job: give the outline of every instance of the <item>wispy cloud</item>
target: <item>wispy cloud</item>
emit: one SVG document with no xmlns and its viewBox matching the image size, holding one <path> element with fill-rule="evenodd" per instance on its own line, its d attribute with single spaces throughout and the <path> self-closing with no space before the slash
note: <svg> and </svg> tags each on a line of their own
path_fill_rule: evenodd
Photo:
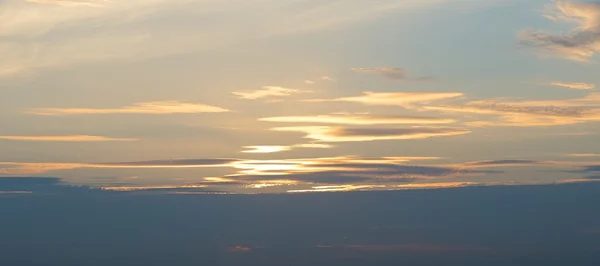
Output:
<svg viewBox="0 0 600 266">
<path fill-rule="evenodd" d="M 364 128 L 342 127 L 316 126 L 295 126 L 293 127 L 280 127 L 272 128 L 272 130 L 278 131 L 301 132 L 306 134 L 305 138 L 323 142 L 358 142 L 382 140 L 399 140 L 422 139 L 437 137 L 463 135 L 471 132 L 465 129 L 445 128 L 430 128 L 424 127 L 402 128 L 385 127 L 383 128 Z"/>
<path fill-rule="evenodd" d="M 246 146 L 242 147 L 246 150 L 241 151 L 243 153 L 274 153 L 293 150 L 292 149 L 300 148 L 323 149 L 327 149 L 335 147 L 329 144 L 309 143 L 303 143 L 305 144 L 287 145 L 288 146 L 280 145 L 268 145 Z"/>
<path fill-rule="evenodd" d="M 432 77 L 423 77 L 413 78 L 408 76 L 408 71 L 402 68 L 380 67 L 382 68 L 355 68 L 351 69 L 353 72 L 367 74 L 376 75 L 381 76 L 385 78 L 394 80 L 411 81 L 430 81 L 435 79 Z"/>
<path fill-rule="evenodd" d="M 27 2 L 42 4 L 59 5 L 59 6 L 76 7 L 82 6 L 89 7 L 102 7 L 104 3 L 109 1 L 107 0 L 24 0 Z"/>
<path fill-rule="evenodd" d="M 562 87 L 571 89 L 580 90 L 591 90 L 595 88 L 595 84 L 585 83 L 573 83 L 555 82 L 551 82 L 550 85 Z"/>
<path fill-rule="evenodd" d="M 295 94 L 308 92 L 302 90 L 287 88 L 275 86 L 265 86 L 261 88 L 263 89 L 247 91 L 231 92 L 235 95 L 242 99 L 256 100 L 257 99 L 276 97 L 282 97 L 289 96 Z"/>
<path fill-rule="evenodd" d="M 215 113 L 228 112 L 229 110 L 223 108 L 207 105 L 195 103 L 172 101 L 156 101 L 154 102 L 149 102 L 137 103 L 133 105 L 120 108 L 108 108 L 104 109 L 98 108 L 39 108 L 28 110 L 27 113 L 38 115 L 75 115 L 108 114 L 181 114 L 204 113 Z"/>
<path fill-rule="evenodd" d="M 262 146 L 245 146 L 242 148 L 246 149 L 241 152 L 246 153 L 273 153 L 291 150 L 292 146 L 276 146 L 278 145 L 272 146 L 268 146 L 264 145 Z"/>
<path fill-rule="evenodd" d="M 308 123 L 331 124 L 365 125 L 392 124 L 446 124 L 455 122 L 455 120 L 442 118 L 422 117 L 394 116 L 381 116 L 359 115 L 319 115 L 315 116 L 295 116 L 273 117 L 259 118 L 260 121 L 287 123 Z"/>
<path fill-rule="evenodd" d="M 70 0 L 31 0 L 45 3 L 24 5 L 18 0 L 1 2 L 0 13 L 9 15 L 0 17 L 0 36 L 11 41 L 0 44 L 0 73 L 8 75 L 59 66 L 100 62 L 145 59 L 215 49 L 228 45 L 262 39 L 280 35 L 299 34 L 342 28 L 387 14 L 432 5 L 432 1 L 389 0 L 374 5 L 370 2 L 338 0 L 327 1 L 309 0 L 300 3 L 275 0 L 220 1 L 206 0 L 186 1 L 174 6 L 171 1 L 161 0 L 98 1 Z M 175 18 L 169 24 L 159 23 L 157 18 Z M 76 8 L 75 6 L 85 7 L 98 6 L 102 8 Z M 214 17 L 230 18 L 225 20 L 213 20 Z"/>
<path fill-rule="evenodd" d="M 557 21 L 570 22 L 578 24 L 578 27 L 566 34 L 561 35 L 531 30 L 527 30 L 520 33 L 519 37 L 523 43 L 527 45 L 549 54 L 577 61 L 588 62 L 600 49 L 600 3 L 590 2 L 582 2 L 564 1 L 558 0 L 553 7 L 547 10 L 545 16 L 550 19 Z"/>
<path fill-rule="evenodd" d="M 40 141 L 63 142 L 92 142 L 115 141 L 136 141 L 136 139 L 128 138 L 114 138 L 101 136 L 79 135 L 66 135 L 62 136 L 0 136 L 0 140 L 25 141 Z"/>
<path fill-rule="evenodd" d="M 583 98 L 579 98 L 560 100 L 516 101 L 496 100 L 473 101 L 461 106 L 424 106 L 421 110 L 425 110 L 456 113 L 469 113 L 481 115 L 494 115 L 500 117 L 497 121 L 492 120 L 469 122 L 468 124 L 472 126 L 518 126 L 522 127 L 567 125 L 593 121 L 600 121 L 600 93 L 591 93 Z"/>
<path fill-rule="evenodd" d="M 425 104 L 462 97 L 464 93 L 452 92 L 377 92 L 367 91 L 360 96 L 336 98 L 337 99 L 319 99 L 307 100 L 314 102 L 350 102 L 361 103 L 367 105 L 396 106 L 411 108 L 419 104 Z"/>
<path fill-rule="evenodd" d="M 592 153 L 578 153 L 576 154 L 569 154 L 566 156 L 575 157 L 600 157 L 600 154 Z"/>
</svg>

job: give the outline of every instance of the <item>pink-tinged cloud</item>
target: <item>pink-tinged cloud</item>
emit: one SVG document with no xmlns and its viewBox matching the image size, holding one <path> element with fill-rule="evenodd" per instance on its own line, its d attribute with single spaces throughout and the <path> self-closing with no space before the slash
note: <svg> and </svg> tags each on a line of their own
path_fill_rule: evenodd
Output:
<svg viewBox="0 0 600 266">
<path fill-rule="evenodd" d="M 157 101 L 153 102 L 149 102 L 137 103 L 133 105 L 120 108 L 108 108 L 104 109 L 100 108 L 39 108 L 28 110 L 27 113 L 38 115 L 53 115 L 57 116 L 62 115 L 82 115 L 105 114 L 182 114 L 205 113 L 215 113 L 228 112 L 229 110 L 223 108 L 207 105 L 195 103 L 172 101 Z"/>
</svg>

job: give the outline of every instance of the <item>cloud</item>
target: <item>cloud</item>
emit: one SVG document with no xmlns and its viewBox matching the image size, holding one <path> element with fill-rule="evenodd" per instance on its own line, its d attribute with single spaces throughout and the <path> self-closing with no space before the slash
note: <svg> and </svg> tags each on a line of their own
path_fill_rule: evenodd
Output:
<svg viewBox="0 0 600 266">
<path fill-rule="evenodd" d="M 215 167 L 232 167 L 229 165 L 238 159 L 172 159 L 170 160 L 156 160 L 148 161 L 126 162 L 98 163 L 80 163 L 42 162 L 0 162 L 0 175 L 8 176 L 21 175 L 34 175 L 44 173 L 51 171 L 64 170 L 69 170 L 85 168 L 97 168 L 120 169 L 138 169 L 173 168 L 192 168 Z"/>
<path fill-rule="evenodd" d="M 576 153 L 574 154 L 567 154 L 567 156 L 574 157 L 600 157 L 600 154 L 592 153 Z"/>
<path fill-rule="evenodd" d="M 81 6 L 90 7 L 102 7 L 104 3 L 110 1 L 108 0 L 78 0 L 80 1 L 74 0 L 24 0 L 27 2 L 42 4 L 47 4 L 63 6 L 70 7 L 77 7 Z"/>
<path fill-rule="evenodd" d="M 588 62 L 600 49 L 600 3 L 585 2 L 562 1 L 558 0 L 555 5 L 547 10 L 545 16 L 550 19 L 557 21 L 576 23 L 578 26 L 566 34 L 560 35 L 533 30 L 531 29 L 523 31 L 518 35 L 523 44 L 534 48 L 544 53 L 572 60 L 583 62 Z"/>
<path fill-rule="evenodd" d="M 425 104 L 462 97 L 464 93 L 450 92 L 378 92 L 366 91 L 361 96 L 349 97 L 345 97 L 333 99 L 319 99 L 307 100 L 314 102 L 350 102 L 361 103 L 367 105 L 394 106 L 399 106 L 407 108 L 411 108 L 419 104 Z"/>
<path fill-rule="evenodd" d="M 323 76 L 318 79 L 330 82 L 334 82 L 337 81 L 333 78 L 328 76 Z"/>
<path fill-rule="evenodd" d="M 288 123 L 311 123 L 334 124 L 361 125 L 397 124 L 446 124 L 456 122 L 452 119 L 425 117 L 391 116 L 379 116 L 357 115 L 318 115 L 316 116 L 292 116 L 259 118 L 260 121 Z"/>
<path fill-rule="evenodd" d="M 124 138 L 113 138 L 100 136 L 78 135 L 69 135 L 65 136 L 0 136 L 0 140 L 28 141 L 42 141 L 65 142 L 92 142 L 113 141 L 136 141 L 136 139 Z"/>
<path fill-rule="evenodd" d="M 388 140 L 398 140 L 421 139 L 436 137 L 463 135 L 471 132 L 465 129 L 445 128 L 430 128 L 424 127 L 402 128 L 364 128 L 342 127 L 314 126 L 296 126 L 294 127 L 280 127 L 272 128 L 272 130 L 279 131 L 301 132 L 306 134 L 305 138 L 311 139 L 322 142 L 358 142 L 365 141 Z"/>
<path fill-rule="evenodd" d="M 232 253 L 245 253 L 251 251 L 252 249 L 251 247 L 239 246 L 236 246 L 228 248 L 228 251 Z"/>
<path fill-rule="evenodd" d="M 550 85 L 562 87 L 571 89 L 580 90 L 591 90 L 595 88 L 595 84 L 585 83 L 573 83 L 555 82 L 551 82 Z"/>
<path fill-rule="evenodd" d="M 326 144 L 310 143 L 304 143 L 306 144 L 287 145 L 289 146 L 277 145 L 268 145 L 246 146 L 242 147 L 246 150 L 241 151 L 244 153 L 274 153 L 286 151 L 289 151 L 296 148 L 303 148 L 322 149 L 326 149 L 331 148 L 334 146 Z"/>
<path fill-rule="evenodd" d="M 483 121 L 467 122 L 468 125 L 480 127 L 481 126 L 550 126 L 574 124 L 593 121 L 600 121 L 600 93 L 591 93 L 582 98 L 558 100 L 518 101 L 495 100 L 479 101 L 475 101 L 469 102 L 461 106 L 424 106 L 419 110 L 432 111 L 436 111 L 448 113 L 469 113 L 481 115 L 492 115 L 500 117 L 495 121 Z"/>
<path fill-rule="evenodd" d="M 43 115 L 79 115 L 102 114 L 182 114 L 205 113 L 215 113 L 228 112 L 229 110 L 223 108 L 207 105 L 195 103 L 172 101 L 157 101 L 153 102 L 145 102 L 119 108 L 93 109 L 95 108 L 38 108 L 27 111 L 28 114 Z"/>
<path fill-rule="evenodd" d="M 303 93 L 307 91 L 305 91 L 294 89 L 280 87 L 274 86 L 264 86 L 262 89 L 249 91 L 231 92 L 235 95 L 242 99 L 246 99 L 253 100 L 265 98 L 289 96 L 293 94 Z"/>
<path fill-rule="evenodd" d="M 291 150 L 291 146 L 245 146 L 242 148 L 247 149 L 241 152 L 245 153 L 274 153 L 283 151 L 287 151 Z"/>
<path fill-rule="evenodd" d="M 222 1 L 206 0 L 185 1 L 173 6 L 172 1 L 162 0 L 94 1 L 72 0 L 36 0 L 47 4 L 24 4 L 17 0 L 5 0 L 0 7 L 0 37 L 4 40 L 0 44 L 0 74 L 11 76 L 20 73 L 48 68 L 102 62 L 140 60 L 217 49 L 231 45 L 251 42 L 281 35 L 302 34 L 342 28 L 387 14 L 431 5 L 430 1 L 393 0 L 381 2 L 376 5 L 362 1 L 335 0 L 331 1 L 307 0 L 300 3 L 275 0 Z M 162 18 L 168 18 L 170 23 L 162 23 Z M 87 6 L 100 6 L 100 8 L 82 8 Z M 216 16 L 224 19 L 215 21 Z"/>
<path fill-rule="evenodd" d="M 367 74 L 378 75 L 390 79 L 394 80 L 411 81 L 430 81 L 434 79 L 431 77 L 427 77 L 411 78 L 407 76 L 407 70 L 400 68 L 389 68 L 384 67 L 380 68 L 355 68 L 351 69 L 353 72 Z"/>
</svg>

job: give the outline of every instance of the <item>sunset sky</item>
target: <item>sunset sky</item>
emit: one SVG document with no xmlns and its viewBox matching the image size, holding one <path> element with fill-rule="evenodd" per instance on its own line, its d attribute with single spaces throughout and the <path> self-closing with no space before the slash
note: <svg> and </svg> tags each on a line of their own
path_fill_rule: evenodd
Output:
<svg viewBox="0 0 600 266">
<path fill-rule="evenodd" d="M 320 191 L 393 190 L 456 187 L 600 182 L 600 27 L 600 5 L 599 1 L 497 0 L 155 0 L 0 0 L 0 177 L 57 177 L 61 183 L 120 191 L 159 190 L 174 193 L 296 193 Z"/>
</svg>

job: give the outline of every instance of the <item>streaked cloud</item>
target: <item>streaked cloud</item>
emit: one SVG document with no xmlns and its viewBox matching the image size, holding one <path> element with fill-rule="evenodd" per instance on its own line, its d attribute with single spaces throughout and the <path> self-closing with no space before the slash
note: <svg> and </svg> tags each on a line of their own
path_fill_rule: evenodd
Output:
<svg viewBox="0 0 600 266">
<path fill-rule="evenodd" d="M 556 82 L 551 82 L 550 85 L 562 87 L 571 89 L 580 90 L 591 90 L 595 88 L 595 84 L 585 83 L 574 83 Z"/>
<path fill-rule="evenodd" d="M 275 86 L 265 86 L 258 90 L 245 91 L 233 92 L 231 93 L 235 95 L 242 99 L 254 100 L 259 99 L 277 97 L 282 97 L 289 96 L 295 94 L 308 92 L 300 90 Z"/>
<path fill-rule="evenodd" d="M 244 149 L 247 149 L 241 152 L 245 153 L 274 153 L 278 152 L 291 150 L 291 146 L 244 146 Z"/>
<path fill-rule="evenodd" d="M 28 110 L 27 113 L 38 115 L 82 115 L 105 114 L 182 114 L 205 113 L 215 113 L 228 112 L 229 110 L 223 108 L 207 105 L 195 103 L 172 101 L 157 101 L 153 102 L 148 102 L 138 103 L 120 108 L 108 108 L 104 109 L 100 108 L 39 108 Z"/>
<path fill-rule="evenodd" d="M 319 78 L 321 80 L 331 82 L 335 82 L 336 80 L 334 78 L 327 76 L 323 76 Z"/>
<path fill-rule="evenodd" d="M 319 115 L 315 116 L 295 116 L 273 117 L 259 118 L 260 121 L 287 123 L 308 123 L 331 124 L 363 125 L 395 124 L 446 124 L 455 122 L 456 120 L 444 118 L 422 117 L 394 116 L 381 116 L 359 115 Z"/>
<path fill-rule="evenodd" d="M 342 127 L 314 126 L 296 126 L 292 127 L 278 127 L 271 129 L 277 131 L 301 132 L 306 134 L 305 138 L 311 139 L 322 142 L 358 142 L 365 141 L 388 140 L 398 140 L 421 139 L 436 137 L 463 135 L 471 132 L 465 129 L 447 128 L 431 128 L 423 127 L 401 128 L 393 128 L 389 127 L 379 128 L 364 128 Z"/>
<path fill-rule="evenodd" d="M 82 6 L 89 7 L 102 7 L 104 2 L 109 2 L 109 0 L 24 0 L 27 2 L 42 4 L 59 5 L 59 6 L 76 7 Z"/>
<path fill-rule="evenodd" d="M 367 91 L 360 96 L 336 98 L 337 99 L 319 99 L 307 100 L 314 102 L 353 102 L 368 105 L 393 106 L 398 106 L 408 108 L 412 108 L 420 104 L 427 104 L 445 100 L 455 99 L 463 96 L 463 93 L 453 92 L 377 92 Z"/>
<path fill-rule="evenodd" d="M 577 153 L 575 154 L 569 154 L 566 156 L 575 157 L 600 157 L 600 154 L 592 153 Z"/>
<path fill-rule="evenodd" d="M 367 190 L 371 190 L 375 188 L 381 188 L 385 186 L 369 185 L 336 185 L 334 186 L 315 186 L 310 189 L 296 190 L 289 190 L 286 192 L 291 193 L 305 193 L 326 192 L 343 192 L 354 191 Z"/>
<path fill-rule="evenodd" d="M 138 139 L 126 138 L 114 138 L 101 136 L 79 135 L 67 135 L 63 136 L 0 136 L 0 140 L 26 141 L 41 141 L 64 142 L 91 142 L 114 141 L 135 141 Z"/>
<path fill-rule="evenodd" d="M 376 75 L 381 76 L 385 78 L 394 80 L 411 81 L 430 81 L 435 79 L 432 77 L 423 77 L 413 78 L 408 76 L 408 71 L 402 68 L 380 67 L 382 68 L 355 68 L 351 69 L 353 72 L 367 74 Z"/>
<path fill-rule="evenodd" d="M 327 149 L 335 147 L 327 144 L 311 143 L 303 143 L 305 144 L 287 145 L 267 145 L 245 146 L 242 148 L 246 149 L 241 152 L 244 153 L 274 153 L 286 151 L 289 151 L 293 149 L 299 148 L 322 149 Z"/>
<path fill-rule="evenodd" d="M 592 2 L 583 2 L 567 1 L 557 0 L 553 6 L 546 11 L 545 16 L 550 19 L 556 21 L 574 23 L 578 25 L 575 29 L 565 34 L 555 34 L 543 32 L 531 29 L 523 31 L 519 35 L 521 42 L 540 51 L 545 55 L 549 55 L 561 57 L 576 61 L 587 62 L 600 50 L 600 3 Z"/>
<path fill-rule="evenodd" d="M 518 101 L 498 100 L 492 100 L 472 101 L 460 106 L 423 106 L 421 110 L 437 111 L 451 113 L 469 113 L 481 115 L 492 115 L 500 118 L 496 120 L 488 120 L 468 122 L 467 124 L 473 126 L 517 126 L 522 127 L 567 125 L 595 121 L 600 121 L 600 93 L 591 93 L 582 98 L 558 100 Z"/>
<path fill-rule="evenodd" d="M 136 60 L 168 56 L 216 49 L 230 45 L 250 42 L 276 36 L 307 33 L 342 28 L 361 22 L 375 19 L 383 15 L 432 5 L 428 1 L 390 0 L 373 5 L 362 1 L 330 1 L 310 0 L 299 3 L 274 0 L 221 1 L 206 0 L 186 1 L 174 6 L 167 0 L 90 1 L 78 0 L 31 0 L 47 4 L 24 4 L 18 0 L 9 0 L 0 5 L 0 13 L 9 15 L 0 17 L 0 37 L 10 41 L 0 43 L 0 74 L 9 76 L 35 70 L 42 71 L 48 68 L 90 63 Z M 178 17 L 167 24 L 157 23 L 157 18 Z M 227 20 L 211 20 L 215 17 L 232 18 Z"/>
</svg>

